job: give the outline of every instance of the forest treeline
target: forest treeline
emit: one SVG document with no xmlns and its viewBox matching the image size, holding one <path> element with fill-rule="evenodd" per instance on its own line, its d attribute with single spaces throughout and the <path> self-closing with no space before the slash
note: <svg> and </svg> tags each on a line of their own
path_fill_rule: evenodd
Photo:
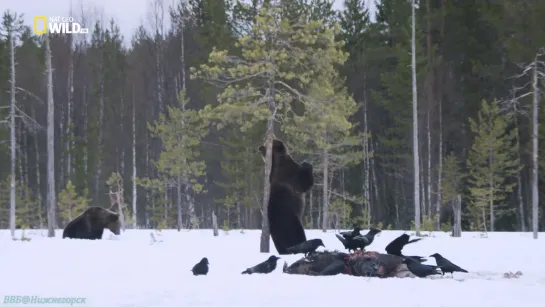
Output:
<svg viewBox="0 0 545 307">
<path fill-rule="evenodd" d="M 127 228 L 211 228 L 214 220 L 225 229 L 261 229 L 264 191 L 264 162 L 257 149 L 272 134 L 284 141 L 297 161 L 310 161 L 315 169 L 315 186 L 305 195 L 304 222 L 307 228 L 349 228 L 355 223 L 393 229 L 415 228 L 415 181 L 413 145 L 413 98 L 411 64 L 412 3 L 408 0 L 377 0 L 373 21 L 364 0 L 345 0 L 342 11 L 332 9 L 332 0 L 280 0 L 272 1 L 187 0 L 170 7 L 161 0 L 153 0 L 152 28 L 135 28 L 133 37 L 123 37 L 117 23 L 83 11 L 73 15 L 91 30 L 85 35 L 33 34 L 31 25 L 24 25 L 18 12 L 5 12 L 0 30 L 0 228 L 45 228 L 49 218 L 59 229 L 90 205 L 121 210 Z M 545 124 L 534 131 L 534 123 L 543 122 L 545 111 L 542 106 L 545 84 L 545 0 L 464 1 L 444 0 L 420 0 L 416 4 L 415 31 L 417 98 L 419 229 L 450 231 L 457 220 L 465 231 L 532 231 L 533 201 L 539 199 L 539 224 L 543 227 L 545 169 Z M 54 120 L 48 122 L 48 109 L 54 104 Z M 539 164 L 539 177 L 534 177 L 534 162 Z M 10 209 L 14 203 L 15 214 L 10 225 Z M 17 187 L 10 198 L 11 178 Z M 48 155 L 48 145 L 54 144 L 54 154 Z M 54 204 L 52 213 L 45 210 Z"/>
</svg>

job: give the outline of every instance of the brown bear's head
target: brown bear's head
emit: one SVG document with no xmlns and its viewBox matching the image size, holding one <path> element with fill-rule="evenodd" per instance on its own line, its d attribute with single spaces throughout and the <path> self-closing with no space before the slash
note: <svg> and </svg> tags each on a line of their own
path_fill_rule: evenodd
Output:
<svg viewBox="0 0 545 307">
<path fill-rule="evenodd" d="M 273 148 L 272 146 L 273 152 L 273 161 L 275 158 L 279 158 L 287 156 L 291 159 L 291 156 L 289 156 L 288 150 L 283 142 L 277 139 L 274 139 L 273 142 Z M 258 147 L 258 150 L 261 154 L 263 159 L 265 160 L 266 154 L 266 147 L 262 145 Z"/>
<path fill-rule="evenodd" d="M 119 215 L 118 213 L 113 212 L 107 216 L 106 226 L 110 231 L 116 235 L 118 235 L 120 234 L 121 224 L 120 220 Z"/>
<path fill-rule="evenodd" d="M 287 148 L 283 142 L 277 139 L 274 139 L 272 149 L 272 165 L 270 181 L 283 181 L 287 179 L 291 179 L 298 171 L 300 166 L 297 162 L 295 162 L 289 153 Z M 258 150 L 261 154 L 264 161 L 266 156 L 266 147 L 262 145 L 258 147 Z"/>
</svg>

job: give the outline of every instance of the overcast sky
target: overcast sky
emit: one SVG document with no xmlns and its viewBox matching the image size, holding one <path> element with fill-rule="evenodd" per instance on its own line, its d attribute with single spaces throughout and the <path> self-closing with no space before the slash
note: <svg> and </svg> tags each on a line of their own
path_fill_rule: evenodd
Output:
<svg viewBox="0 0 545 307">
<path fill-rule="evenodd" d="M 130 42 L 133 32 L 139 25 L 143 24 L 146 28 L 150 27 L 149 15 L 152 10 L 152 0 L 0 0 L 0 10 L 2 13 L 8 9 L 15 12 L 24 14 L 25 25 L 32 26 L 34 16 L 57 16 L 74 17 L 74 21 L 77 22 L 77 16 L 81 16 L 82 8 L 86 15 L 95 16 L 103 16 L 105 22 L 113 18 L 119 26 L 124 37 L 126 43 Z M 168 9 L 168 5 L 178 2 L 178 0 L 163 0 L 165 5 L 165 24 L 169 24 Z M 334 8 L 338 9 L 342 8 L 344 0 L 335 0 Z M 69 14 L 72 6 L 73 13 Z M 366 1 L 369 3 L 374 3 L 374 1 Z"/>
</svg>

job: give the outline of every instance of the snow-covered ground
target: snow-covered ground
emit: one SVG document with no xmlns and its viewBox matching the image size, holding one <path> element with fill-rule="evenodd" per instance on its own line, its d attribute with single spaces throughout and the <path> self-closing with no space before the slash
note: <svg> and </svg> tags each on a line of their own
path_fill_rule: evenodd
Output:
<svg viewBox="0 0 545 307">
<path fill-rule="evenodd" d="M 25 235 L 32 241 L 12 241 L 9 231 L 1 230 L 0 235 L 0 299 L 5 303 L 5 296 L 70 297 L 86 297 L 84 306 L 108 307 L 129 306 L 153 307 L 208 306 L 283 306 L 371 306 L 393 307 L 426 306 L 458 306 L 528 307 L 545 305 L 545 233 L 540 233 L 540 239 L 533 240 L 530 233 L 494 233 L 483 239 L 479 233 L 464 233 L 462 238 L 452 238 L 444 233 L 434 233 L 420 242 L 406 246 L 404 254 L 428 256 L 437 252 L 469 271 L 469 274 L 455 273 L 454 279 L 443 277 L 422 279 L 404 278 L 379 279 L 346 276 L 316 277 L 282 274 L 282 266 L 285 260 L 290 264 L 301 257 L 297 255 L 282 256 L 274 273 L 266 275 L 240 275 L 243 270 L 266 259 L 270 255 L 259 253 L 259 231 L 231 231 L 227 234 L 220 230 L 220 236 L 214 238 L 211 230 L 183 231 L 166 230 L 158 234 L 150 230 L 129 230 L 116 237 L 106 230 L 102 241 L 62 240 L 62 230 L 57 231 L 57 238 L 46 238 L 46 231 L 26 231 Z M 333 232 L 306 231 L 308 239 L 321 237 L 329 250 L 343 249 Z M 368 249 L 384 252 L 384 247 L 402 231 L 383 231 Z M 193 276 L 189 269 L 203 257 L 209 257 L 210 271 L 207 276 Z M 503 274 L 510 271 L 524 273 L 519 278 L 507 279 Z M 155 233 L 158 242 L 151 244 L 151 232 Z M 67 306 L 58 304 L 47 304 L 51 306 Z M 31 301 L 24 306 L 34 306 Z M 276 251 L 271 241 L 271 250 Z M 431 257 L 428 263 L 435 264 Z"/>
</svg>

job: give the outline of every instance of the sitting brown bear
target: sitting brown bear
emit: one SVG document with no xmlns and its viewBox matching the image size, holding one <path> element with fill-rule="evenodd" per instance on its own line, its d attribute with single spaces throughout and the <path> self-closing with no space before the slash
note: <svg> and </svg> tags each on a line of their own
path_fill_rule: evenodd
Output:
<svg viewBox="0 0 545 307">
<path fill-rule="evenodd" d="M 313 170 L 312 165 L 306 162 L 300 164 L 294 161 L 290 155 L 284 143 L 280 140 L 274 139 L 272 149 L 272 165 L 270 177 L 270 193 L 268 205 L 268 218 L 271 236 L 278 253 L 282 255 L 289 254 L 286 249 L 306 241 L 304 229 L 301 221 L 303 210 L 302 194 L 308 191 L 314 185 Z M 264 158 L 266 154 L 266 148 L 261 145 L 258 149 Z"/>
<path fill-rule="evenodd" d="M 63 231 L 63 238 L 80 239 L 86 239 L 93 240 L 102 239 L 104 229 L 107 228 L 116 235 L 120 234 L 121 223 L 119 218 L 119 214 L 104 208 L 98 207 L 90 207 L 79 216 L 70 221 Z"/>
</svg>

